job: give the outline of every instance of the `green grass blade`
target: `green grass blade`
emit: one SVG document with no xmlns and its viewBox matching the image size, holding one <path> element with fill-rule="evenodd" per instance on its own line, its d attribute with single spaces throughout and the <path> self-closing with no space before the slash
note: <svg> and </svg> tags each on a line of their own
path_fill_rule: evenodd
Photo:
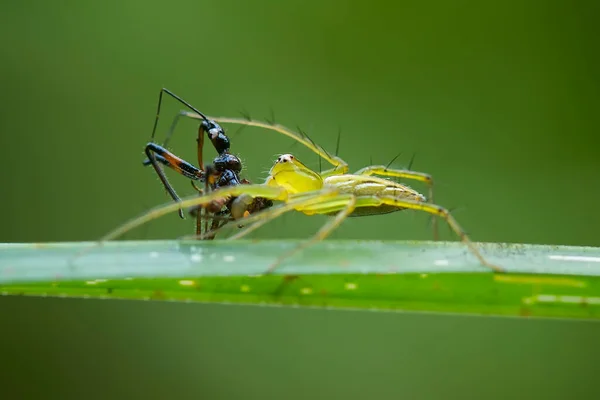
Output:
<svg viewBox="0 0 600 400">
<path fill-rule="evenodd" d="M 479 244 L 488 260 L 506 268 L 509 274 L 493 274 L 480 264 L 459 242 L 406 242 L 338 241 L 328 240 L 311 247 L 289 259 L 272 276 L 260 276 L 278 256 L 298 245 L 298 241 L 126 241 L 110 242 L 101 247 L 88 243 L 0 244 L 0 293 L 32 295 L 249 303 L 286 304 L 313 306 L 389 309 L 510 315 L 600 318 L 600 248 L 501 244 Z M 83 249 L 88 251 L 76 257 Z"/>
</svg>

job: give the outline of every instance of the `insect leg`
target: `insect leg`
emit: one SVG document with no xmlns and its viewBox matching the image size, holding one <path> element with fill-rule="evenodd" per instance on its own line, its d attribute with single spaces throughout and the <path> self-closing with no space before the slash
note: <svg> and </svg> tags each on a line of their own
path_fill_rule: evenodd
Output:
<svg viewBox="0 0 600 400">
<path fill-rule="evenodd" d="M 179 202 L 181 200 L 168 180 L 163 170 L 158 163 L 159 162 L 171 168 L 177 172 L 193 180 L 200 180 L 204 179 L 204 172 L 160 146 L 154 143 L 148 143 L 145 149 L 150 165 L 152 165 L 164 186 L 175 202 Z M 183 212 L 180 208 L 179 215 L 183 220 L 184 217 Z M 159 158 L 156 157 L 157 154 Z"/>
<path fill-rule="evenodd" d="M 157 107 L 157 111 L 151 137 L 151 141 L 154 142 L 155 135 L 160 113 L 163 93 L 165 93 L 194 112 L 193 115 L 207 122 L 207 118 L 197 109 L 188 102 L 183 99 L 166 88 L 162 88 L 159 94 L 159 98 Z M 204 169 L 203 156 L 202 158 L 204 136 L 203 138 L 203 125 L 201 124 L 198 130 L 197 149 L 198 165 L 200 169 Z M 202 214 L 206 211 L 201 209 L 197 216 L 196 225 L 196 233 L 199 234 L 202 230 Z M 167 147 L 168 142 L 177 122 L 178 118 L 176 116 L 163 147 Z M 205 223 L 205 231 L 208 227 L 208 221 L 206 218 Z M 182 212 L 180 210 L 180 216 L 182 216 Z M 163 177 L 160 179 L 164 182 Z M 144 165 L 148 165 L 145 161 Z M 175 191 L 170 190 L 170 193 Z"/>
<path fill-rule="evenodd" d="M 174 170 L 180 174 L 190 179 L 203 181 L 206 173 L 192 164 L 180 158 L 156 143 L 147 143 L 145 150 L 146 154 L 150 160 L 148 162 L 154 166 L 151 159 L 152 157 L 156 161 L 158 161 Z"/>
</svg>

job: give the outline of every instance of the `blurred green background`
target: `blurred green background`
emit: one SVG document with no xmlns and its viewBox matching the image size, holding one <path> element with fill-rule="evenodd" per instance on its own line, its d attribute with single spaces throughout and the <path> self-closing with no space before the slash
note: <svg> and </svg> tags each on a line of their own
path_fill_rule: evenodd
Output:
<svg viewBox="0 0 600 400">
<path fill-rule="evenodd" d="M 273 112 L 278 122 L 306 130 L 316 142 L 333 151 L 341 128 L 341 154 L 355 171 L 372 161 L 385 164 L 402 151 L 394 166 L 402 167 L 416 153 L 414 168 L 434 175 L 438 203 L 457 210 L 455 216 L 476 241 L 598 245 L 600 187 L 596 177 L 600 164 L 598 19 L 600 3 L 592 1 L 439 1 L 429 2 L 289 1 L 170 1 L 43 2 L 38 0 L 3 3 L 0 18 L 2 104 L 0 108 L 2 196 L 0 242 L 93 240 L 146 209 L 169 201 L 152 170 L 141 166 L 143 148 L 150 136 L 159 88 L 168 87 L 209 115 L 238 116 L 241 109 L 262 120 Z M 389 314 L 100 301 L 5 298 L 0 303 L 4 355 L 2 388 L 16 398 L 116 398 L 168 398 L 170 393 L 182 398 L 393 398 L 465 398 L 469 392 L 477 398 L 595 398 L 592 373 L 598 365 L 597 324 L 457 318 Z M 260 183 L 278 153 L 292 152 L 312 167 L 320 165 L 313 154 L 274 133 L 231 128 L 233 148 L 246 162 L 245 176 Z M 335 238 L 386 239 L 431 239 L 427 216 L 408 212 L 346 221 L 334 234 Z M 306 237 L 323 223 L 323 218 L 289 214 L 261 230 L 256 237 Z M 193 220 L 182 221 L 174 214 L 129 234 L 128 238 L 175 238 L 193 231 Z M 191 161 L 195 161 L 195 122 L 181 124 L 171 150 Z M 167 101 L 159 130 L 163 134 L 180 106 Z M 188 181 L 170 174 L 181 194 L 191 194 Z M 446 228 L 444 238 L 454 238 Z"/>
<path fill-rule="evenodd" d="M 4 298 L 0 306 L 10 313 L 5 319 L 0 349 L 4 361 L 0 365 L 3 398 L 14 399 L 295 399 L 600 399 L 600 389 L 596 383 L 600 350 L 597 344 L 600 328 L 597 322 L 427 315 L 240 306 L 236 305 L 182 304 L 162 302 L 126 302 L 74 299 Z M 19 329 L 26 319 L 36 321 L 36 329 Z"/>
<path fill-rule="evenodd" d="M 93 240 L 147 208 L 170 201 L 151 168 L 142 168 L 143 148 L 150 137 L 159 89 L 164 86 L 183 96 L 208 115 L 237 116 L 245 109 L 255 118 L 269 117 L 272 109 L 278 123 L 301 127 L 326 148 L 334 152 L 338 130 L 342 132 L 340 153 L 355 170 L 374 162 L 386 164 L 401 151 L 395 166 L 402 167 L 416 153 L 414 169 L 431 173 L 436 178 L 437 202 L 449 208 L 457 207 L 456 216 L 474 240 L 581 245 L 598 245 L 600 187 L 596 175 L 600 165 L 599 102 L 598 2 L 582 1 L 423 2 L 295 1 L 179 1 L 166 4 L 124 0 L 117 2 L 12 2 L 3 6 L 1 30 L 3 91 L 0 124 L 4 152 L 1 158 L 2 196 L 0 241 Z M 236 126 L 231 128 L 233 148 L 246 162 L 245 177 L 260 183 L 278 153 L 293 152 L 312 167 L 319 168 L 316 156 L 278 134 L 249 128 L 236 135 Z M 427 216 L 412 211 L 389 215 L 348 220 L 332 237 L 339 238 L 385 239 L 431 239 Z M 306 237 L 323 223 L 323 218 L 290 214 L 260 230 L 258 237 Z M 132 233 L 127 238 L 174 238 L 194 231 L 192 218 L 182 222 L 174 213 Z M 189 121 L 178 129 L 171 150 L 195 162 L 195 122 Z M 159 130 L 163 135 L 180 105 L 167 101 Z M 169 174 L 182 195 L 193 194 L 185 178 Z M 445 238 L 454 239 L 448 228 L 442 229 Z M 207 159 L 214 155 L 212 148 L 205 149 Z"/>
</svg>

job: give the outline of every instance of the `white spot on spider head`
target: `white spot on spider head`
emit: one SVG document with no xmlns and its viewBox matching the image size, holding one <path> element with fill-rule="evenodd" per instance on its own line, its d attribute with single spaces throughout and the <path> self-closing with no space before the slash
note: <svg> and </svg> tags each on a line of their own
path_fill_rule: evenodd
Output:
<svg viewBox="0 0 600 400">
<path fill-rule="evenodd" d="M 312 288 L 307 287 L 300 289 L 301 294 L 305 295 L 309 295 L 312 294 L 313 291 Z"/>
<path fill-rule="evenodd" d="M 353 290 L 357 289 L 357 285 L 358 284 L 349 282 L 345 284 L 345 289 L 348 290 Z"/>
<path fill-rule="evenodd" d="M 195 286 L 195 281 L 191 280 L 180 280 L 179 283 L 182 286 Z"/>
<path fill-rule="evenodd" d="M 294 156 L 290 154 L 284 154 L 278 157 L 276 162 L 278 163 L 282 163 L 289 162 L 294 159 Z"/>
</svg>

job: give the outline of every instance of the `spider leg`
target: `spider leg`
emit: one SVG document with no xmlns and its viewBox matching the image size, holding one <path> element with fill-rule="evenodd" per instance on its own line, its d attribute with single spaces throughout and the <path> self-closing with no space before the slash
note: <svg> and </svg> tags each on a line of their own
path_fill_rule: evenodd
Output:
<svg viewBox="0 0 600 400">
<path fill-rule="evenodd" d="M 374 165 L 372 166 L 368 166 L 357 171 L 355 174 L 360 175 L 375 175 L 408 179 L 419 181 L 428 185 L 429 190 L 427 202 L 434 203 L 433 192 L 433 179 L 431 175 L 425 173 L 402 169 L 392 169 L 382 165 Z M 433 218 L 433 228 L 434 240 L 439 240 L 439 233 L 437 220 Z"/>
<path fill-rule="evenodd" d="M 293 197 L 288 199 L 288 201 L 236 220 L 236 225 L 243 225 L 244 227 L 234 235 L 226 240 L 235 240 L 243 237 L 262 226 L 287 212 L 294 210 L 299 209 L 321 202 L 338 194 L 338 191 L 332 188 L 329 188 L 318 191 L 298 194 Z M 196 238 L 196 236 L 185 236 L 181 239 L 191 239 Z M 202 236 L 213 234 L 215 232 L 209 231 Z"/>
<path fill-rule="evenodd" d="M 291 138 L 302 144 L 334 166 L 334 168 L 325 171 L 320 174 L 324 177 L 332 175 L 338 175 L 348 173 L 348 165 L 344 160 L 337 156 L 332 155 L 311 140 L 305 135 L 301 135 L 282 125 L 240 118 L 216 117 L 205 116 L 199 113 L 181 110 L 175 117 L 167 134 L 164 144 L 166 146 L 170 140 L 179 120 L 183 117 L 200 120 L 204 120 L 208 119 L 220 123 L 229 123 L 262 128 L 275 131 Z"/>
<path fill-rule="evenodd" d="M 448 210 L 438 205 L 390 196 L 357 196 L 355 208 L 364 207 L 375 207 L 383 205 L 389 205 L 403 209 L 411 209 L 425 212 L 444 219 L 470 251 L 479 261 L 483 265 L 497 272 L 506 272 L 503 268 L 488 262 Z M 316 206 L 308 206 L 304 212 L 308 211 L 328 214 L 343 208 L 340 204 L 330 204 L 324 203 Z"/>
<path fill-rule="evenodd" d="M 98 245 L 106 241 L 113 240 L 119 237 L 129 231 L 153 220 L 183 208 L 208 205 L 210 202 L 231 196 L 236 197 L 243 194 L 247 194 L 253 197 L 261 197 L 273 200 L 286 200 L 288 194 L 281 188 L 277 187 L 273 187 L 257 184 L 251 185 L 238 185 L 222 187 L 208 194 L 200 196 L 194 196 L 181 199 L 178 203 L 170 203 L 159 206 L 136 217 L 123 224 L 107 234 L 99 240 Z"/>
<path fill-rule="evenodd" d="M 359 196 L 357 203 L 357 207 L 374 207 L 382 205 L 389 205 L 405 209 L 411 209 L 425 212 L 443 219 L 447 222 L 450 227 L 478 260 L 483 265 L 497 272 L 505 272 L 504 268 L 493 264 L 487 261 L 483 256 L 475 244 L 471 240 L 466 233 L 447 209 L 434 204 L 409 200 L 396 197 L 386 196 Z"/>
<path fill-rule="evenodd" d="M 506 272 L 503 268 L 488 262 L 448 210 L 438 205 L 389 196 L 356 196 L 352 194 L 343 194 L 335 196 L 326 196 L 313 192 L 305 193 L 306 197 L 301 204 L 292 207 L 288 207 L 266 211 L 264 215 L 272 215 L 271 219 L 280 214 L 292 208 L 307 214 L 336 214 L 334 219 L 326 224 L 314 237 L 279 258 L 269 269 L 267 273 L 272 272 L 284 259 L 315 242 L 325 238 L 349 215 L 358 207 L 375 207 L 383 205 L 389 205 L 403 209 L 411 209 L 425 212 L 443 218 L 466 246 L 482 265 L 496 272 Z M 249 218 L 258 218 L 258 223 L 262 222 L 259 213 Z M 240 237 L 244 235 L 243 231 L 235 236 Z M 244 229 L 252 229 L 254 225 L 251 225 Z"/>
<path fill-rule="evenodd" d="M 413 202 L 412 201 L 389 197 L 383 197 L 380 199 L 382 203 L 410 209 L 419 210 L 440 217 L 446 221 L 451 228 L 457 235 L 460 239 L 469 249 L 474 256 L 485 266 L 497 272 L 506 272 L 503 268 L 490 263 L 486 260 L 478 249 L 448 210 L 440 206 L 434 204 Z"/>
<path fill-rule="evenodd" d="M 309 215 L 318 214 L 331 214 L 335 213 L 335 217 L 325 224 L 314 236 L 277 258 L 275 262 L 271 264 L 265 273 L 270 274 L 286 259 L 316 242 L 324 239 L 343 222 L 344 219 L 354 211 L 356 205 L 357 197 L 352 194 L 340 194 L 336 188 L 326 188 L 321 190 L 302 193 L 289 198 L 287 202 L 278 206 L 272 208 L 238 220 L 237 222 L 245 224 L 246 227 L 227 240 L 239 239 L 254 230 L 288 211 L 297 210 Z"/>
<path fill-rule="evenodd" d="M 333 175 L 339 175 L 347 173 L 349 169 L 347 163 L 338 156 L 332 155 L 311 140 L 305 135 L 301 135 L 282 125 L 240 118 L 216 117 L 206 117 L 219 123 L 229 123 L 262 128 L 275 131 L 291 138 L 302 144 L 309 149 L 331 164 L 334 168 L 322 172 L 321 175 L 325 177 Z M 197 119 L 199 116 L 195 116 Z"/>
<path fill-rule="evenodd" d="M 323 226 L 313 237 L 286 253 L 278 257 L 276 261 L 270 266 L 266 272 L 266 274 L 270 274 L 287 258 L 313 244 L 318 241 L 325 239 L 331 232 L 341 224 L 346 217 L 354 211 L 356 203 L 356 196 L 349 194 L 344 194 L 333 200 L 339 203 L 341 201 L 345 203 L 340 211 L 336 215 L 336 216 Z"/>
</svg>

